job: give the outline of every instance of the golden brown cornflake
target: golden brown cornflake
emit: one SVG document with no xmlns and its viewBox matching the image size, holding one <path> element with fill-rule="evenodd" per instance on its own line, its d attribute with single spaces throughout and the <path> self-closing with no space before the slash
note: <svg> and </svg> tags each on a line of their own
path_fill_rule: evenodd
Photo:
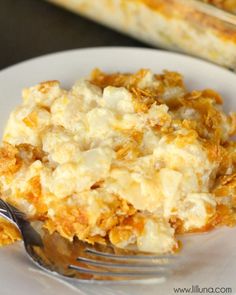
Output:
<svg viewBox="0 0 236 295">
<path fill-rule="evenodd" d="M 21 239 L 20 233 L 19 232 L 16 227 L 12 224 L 8 222 L 4 219 L 0 217 L 0 247 L 3 246 L 10 244 L 17 241 Z"/>
<path fill-rule="evenodd" d="M 18 152 L 17 148 L 8 143 L 4 142 L 2 147 L 0 147 L 0 175 L 3 174 L 11 174 L 15 172 L 19 168 L 20 164 L 18 157 L 17 159 Z"/>
</svg>

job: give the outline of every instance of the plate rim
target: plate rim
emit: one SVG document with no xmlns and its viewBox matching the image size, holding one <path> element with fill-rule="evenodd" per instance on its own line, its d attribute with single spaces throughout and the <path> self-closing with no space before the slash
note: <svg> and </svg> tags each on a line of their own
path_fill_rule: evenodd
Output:
<svg viewBox="0 0 236 295">
<path fill-rule="evenodd" d="M 236 73 L 226 68 L 219 65 L 213 63 L 204 59 L 197 58 L 197 57 L 178 52 L 165 50 L 157 48 L 140 47 L 128 46 L 98 46 L 96 47 L 87 47 L 64 50 L 57 51 L 36 56 L 16 63 L 0 69 L 0 75 L 4 74 L 4 73 L 18 68 L 19 67 L 26 66 L 31 63 L 45 59 L 54 57 L 57 58 L 61 55 L 66 55 L 71 53 L 72 54 L 78 52 L 84 53 L 88 52 L 105 51 L 109 50 L 110 51 L 133 51 L 148 52 L 153 53 L 157 52 L 162 55 L 167 55 L 180 58 L 194 62 L 201 63 L 205 66 L 209 66 L 213 69 L 219 70 L 236 78 Z"/>
</svg>

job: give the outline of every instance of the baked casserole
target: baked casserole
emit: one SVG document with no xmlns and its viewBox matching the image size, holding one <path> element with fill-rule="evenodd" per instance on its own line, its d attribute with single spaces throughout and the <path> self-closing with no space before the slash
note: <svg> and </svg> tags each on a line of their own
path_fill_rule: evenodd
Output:
<svg viewBox="0 0 236 295">
<path fill-rule="evenodd" d="M 128 34 L 147 43 L 155 46 L 183 52 L 203 58 L 235 70 L 236 68 L 236 16 L 217 7 L 223 8 L 232 12 L 236 10 L 236 0 L 129 0 L 101 0 L 97 1 L 91 0 L 48 0 L 48 1 L 64 7 L 91 19 Z M 210 5 L 210 3 L 216 6 Z"/>
<path fill-rule="evenodd" d="M 3 141 L 0 151 L 0 180 L 1 198 L 23 211 L 30 220 L 41 222 L 50 233 L 57 232 L 62 236 L 71 241 L 76 237 L 89 243 L 111 243 L 120 248 L 136 247 L 141 251 L 157 253 L 177 252 L 179 245 L 175 235 L 192 232 L 203 232 L 222 225 L 233 226 L 236 222 L 235 208 L 236 204 L 236 143 L 229 138 L 236 133 L 236 116 L 233 112 L 227 115 L 222 111 L 222 97 L 213 90 L 189 90 L 185 87 L 183 78 L 179 73 L 166 71 L 161 74 L 153 74 L 150 70 L 142 69 L 134 74 L 108 74 L 96 69 L 89 78 L 81 79 L 69 90 L 62 89 L 58 81 L 48 81 L 23 90 L 23 102 L 11 114 L 4 132 Z M 9 223 L 0 221 L 0 244 L 7 244 L 19 239 L 19 234 Z"/>
</svg>

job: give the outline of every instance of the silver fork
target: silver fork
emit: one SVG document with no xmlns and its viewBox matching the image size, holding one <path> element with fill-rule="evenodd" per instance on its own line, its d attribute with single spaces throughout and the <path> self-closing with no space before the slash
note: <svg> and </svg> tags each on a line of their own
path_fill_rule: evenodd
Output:
<svg viewBox="0 0 236 295">
<path fill-rule="evenodd" d="M 49 272 L 69 278 L 84 280 L 93 280 L 112 281 L 117 280 L 122 281 L 142 279 L 159 278 L 167 277 L 173 269 L 175 259 L 175 255 L 157 255 L 147 254 L 129 250 L 123 250 L 119 248 L 97 244 L 93 246 L 75 239 L 72 243 L 56 233 L 50 234 L 38 226 L 33 226 L 33 223 L 28 221 L 23 213 L 0 198 L 0 215 L 15 225 L 21 233 L 25 249 L 30 259 L 39 267 Z"/>
</svg>

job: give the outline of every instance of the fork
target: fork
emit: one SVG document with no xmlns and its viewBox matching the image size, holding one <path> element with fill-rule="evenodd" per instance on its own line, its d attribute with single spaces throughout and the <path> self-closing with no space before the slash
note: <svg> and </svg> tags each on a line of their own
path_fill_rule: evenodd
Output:
<svg viewBox="0 0 236 295">
<path fill-rule="evenodd" d="M 125 250 L 109 245 L 107 246 L 98 244 L 92 245 L 76 239 L 72 242 L 62 237 L 57 233 L 50 234 L 39 224 L 35 224 L 29 221 L 23 213 L 8 203 L 0 199 L 0 216 L 6 219 L 16 226 L 20 232 L 22 237 L 25 249 L 30 259 L 39 267 L 48 272 L 72 279 L 79 279 L 85 281 L 97 280 L 100 281 L 125 281 L 158 278 L 166 278 L 170 273 L 175 260 L 176 255 L 155 255 L 129 250 Z"/>
</svg>

